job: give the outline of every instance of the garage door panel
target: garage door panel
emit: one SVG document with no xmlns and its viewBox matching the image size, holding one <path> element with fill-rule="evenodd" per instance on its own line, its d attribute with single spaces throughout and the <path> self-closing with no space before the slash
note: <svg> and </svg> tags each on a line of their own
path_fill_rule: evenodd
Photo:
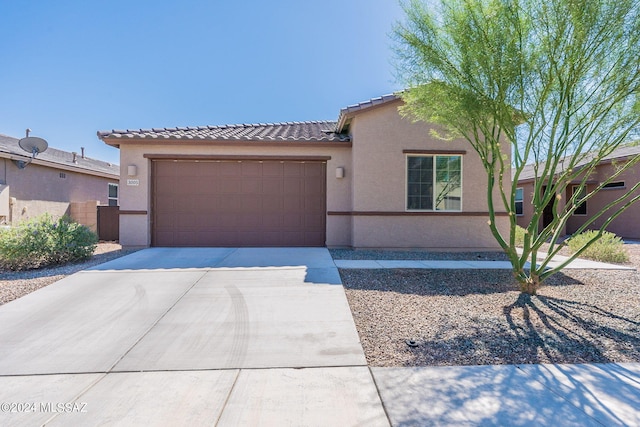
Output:
<svg viewBox="0 0 640 427">
<path fill-rule="evenodd" d="M 271 228 L 282 229 L 283 226 L 285 226 L 282 215 L 280 213 L 272 214 L 267 213 L 263 213 L 261 217 L 261 225 L 265 228 Z"/>
<path fill-rule="evenodd" d="M 264 213 L 283 212 L 284 201 L 283 197 L 268 196 L 264 196 L 261 198 L 262 212 Z"/>
<path fill-rule="evenodd" d="M 287 196 L 294 195 L 300 195 L 304 193 L 304 179 L 299 177 L 295 177 L 291 178 L 287 178 L 283 183 L 283 194 Z"/>
<path fill-rule="evenodd" d="M 255 162 L 243 162 L 239 165 L 241 165 L 241 175 L 244 177 L 262 177 L 262 164 Z"/>
<path fill-rule="evenodd" d="M 264 177 L 282 177 L 283 173 L 284 163 L 276 162 L 262 162 L 262 175 Z"/>
<path fill-rule="evenodd" d="M 304 193 L 308 195 L 321 194 L 323 191 L 324 187 L 324 183 L 320 182 L 316 179 L 312 179 L 306 178 L 304 184 Z"/>
<path fill-rule="evenodd" d="M 324 223 L 324 217 L 321 215 L 311 215 L 307 214 L 304 218 L 305 218 L 305 225 L 311 228 L 319 228 L 323 227 Z"/>
<path fill-rule="evenodd" d="M 325 175 L 325 164 L 313 162 L 273 161 L 201 161 L 153 161 L 153 245 L 158 246 L 324 246 L 326 214 Z"/>
<path fill-rule="evenodd" d="M 323 177 L 325 174 L 325 164 L 319 163 L 305 163 L 304 174 L 307 177 Z"/>
<path fill-rule="evenodd" d="M 242 194 L 257 195 L 261 193 L 262 189 L 262 183 L 260 178 L 250 177 L 252 178 L 246 178 L 242 180 L 241 186 L 241 190 Z"/>
<path fill-rule="evenodd" d="M 204 214 L 211 215 L 215 215 L 221 211 L 220 207 L 223 199 L 219 197 L 209 195 L 205 195 L 198 198 L 199 202 L 199 211 Z"/>
<path fill-rule="evenodd" d="M 297 177 L 304 176 L 305 167 L 305 163 L 286 162 L 283 166 L 283 175 L 288 178 L 291 177 Z"/>
<path fill-rule="evenodd" d="M 217 242 L 216 246 L 234 246 L 238 240 L 237 233 L 236 231 L 219 231 L 214 234 L 212 241 Z M 210 244 L 206 246 L 211 246 Z"/>
<path fill-rule="evenodd" d="M 239 213 L 236 218 L 237 218 L 237 227 L 240 229 L 244 229 L 248 228 L 253 229 L 258 229 L 261 224 L 261 220 L 260 216 L 256 215 L 253 213 L 245 212 L 247 213 Z"/>
<path fill-rule="evenodd" d="M 317 231 L 319 232 L 305 232 L 304 239 L 307 245 L 310 246 L 324 246 L 325 234 L 324 232 Z"/>
<path fill-rule="evenodd" d="M 298 229 L 304 226 L 303 216 L 298 213 L 284 213 L 283 218 L 284 224 L 288 227 L 296 229 Z"/>
<path fill-rule="evenodd" d="M 157 200 L 156 204 L 156 208 L 164 212 L 171 212 L 175 210 L 175 208 L 174 199 L 165 197 L 158 200 Z"/>
<path fill-rule="evenodd" d="M 175 215 L 164 215 L 159 218 L 156 221 L 154 225 L 157 229 L 161 230 L 165 230 L 167 229 L 172 230 L 176 227 Z"/>
<path fill-rule="evenodd" d="M 235 177 L 222 177 L 219 183 L 220 186 L 218 190 L 220 194 L 240 194 L 242 190 L 242 179 L 234 176 Z"/>
<path fill-rule="evenodd" d="M 295 196 L 288 196 L 283 198 L 283 208 L 285 212 L 301 212 L 304 208 L 304 198 Z"/>
<path fill-rule="evenodd" d="M 321 212 L 324 205 L 324 201 L 318 197 L 314 196 L 310 196 L 312 197 L 305 197 L 304 202 L 304 212 Z"/>
<path fill-rule="evenodd" d="M 250 197 L 244 197 L 241 202 L 242 204 L 242 210 L 245 211 L 256 212 L 260 210 L 262 206 L 262 201 L 261 197 L 257 196 L 253 197 L 254 196 Z"/>
<path fill-rule="evenodd" d="M 218 176 L 223 177 L 228 177 L 239 176 L 241 172 L 238 165 L 241 164 L 238 162 L 220 162 L 216 163 Z"/>
<path fill-rule="evenodd" d="M 262 195 L 270 195 L 275 196 L 283 194 L 283 185 L 282 178 L 275 178 L 267 177 L 262 180 Z"/>
<path fill-rule="evenodd" d="M 224 212 L 217 214 L 213 222 L 217 226 L 223 229 L 237 227 L 238 223 L 239 216 L 235 213 L 229 213 Z"/>
<path fill-rule="evenodd" d="M 260 233 L 249 231 L 237 231 L 237 240 L 238 246 L 262 246 L 260 235 Z"/>
<path fill-rule="evenodd" d="M 235 213 L 242 212 L 242 201 L 243 199 L 241 195 L 235 194 L 230 194 L 220 198 L 220 203 L 218 206 L 219 212 L 224 213 Z"/>
</svg>

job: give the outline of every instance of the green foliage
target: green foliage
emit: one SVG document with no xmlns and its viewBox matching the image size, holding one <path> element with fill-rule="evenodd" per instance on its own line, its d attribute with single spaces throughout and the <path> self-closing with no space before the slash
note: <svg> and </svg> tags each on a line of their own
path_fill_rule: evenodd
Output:
<svg viewBox="0 0 640 427">
<path fill-rule="evenodd" d="M 515 231 L 515 246 L 520 247 L 524 246 L 524 238 L 526 233 L 526 229 L 517 225 L 516 224 Z"/>
<path fill-rule="evenodd" d="M 525 292 L 534 293 L 545 279 L 565 267 L 572 259 L 552 267 L 548 264 L 563 246 L 559 244 L 567 222 L 581 202 L 587 202 L 605 185 L 618 179 L 622 173 L 640 162 L 640 155 L 627 160 L 595 185 L 586 185 L 597 176 L 596 167 L 615 150 L 640 135 L 640 3 L 636 0 L 405 0 L 403 4 L 406 17 L 394 30 L 398 75 L 408 89 L 400 93 L 405 104 L 400 111 L 409 118 L 435 124 L 431 133 L 444 139 L 464 138 L 479 156 L 485 171 L 490 230 L 511 261 L 515 276 Z M 591 212 L 577 233 L 599 224 L 603 230 L 630 205 L 640 199 L 638 183 L 597 212 Z M 531 217 L 524 234 L 517 227 L 515 209 L 516 183 L 527 165 L 532 165 Z M 509 235 L 502 235 L 502 219 L 495 214 L 507 211 Z M 571 194 L 571 186 L 577 184 L 585 190 Z M 527 261 L 534 267 L 524 269 Z"/>
<path fill-rule="evenodd" d="M 89 258 L 94 252 L 98 240 L 97 235 L 86 227 L 77 223 L 66 217 L 56 220 L 47 214 L 0 232 L 0 267 L 13 270 L 21 270 L 38 268 L 50 265 L 62 264 Z"/>
<path fill-rule="evenodd" d="M 625 250 L 623 241 L 613 233 L 605 231 L 599 236 L 600 232 L 593 230 L 589 230 L 582 233 L 572 236 L 567 243 L 572 252 L 577 254 L 581 257 L 597 261 L 616 263 L 624 263 L 628 261 L 628 256 Z"/>
</svg>

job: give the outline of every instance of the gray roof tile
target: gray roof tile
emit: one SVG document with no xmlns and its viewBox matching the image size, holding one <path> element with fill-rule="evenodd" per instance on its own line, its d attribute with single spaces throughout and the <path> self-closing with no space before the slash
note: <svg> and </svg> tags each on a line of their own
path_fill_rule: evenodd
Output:
<svg viewBox="0 0 640 427">
<path fill-rule="evenodd" d="M 118 176 L 121 170 L 118 165 L 94 159 L 88 157 L 82 158 L 78 151 L 76 158 L 77 163 L 73 163 L 73 153 L 49 147 L 47 150 L 37 155 L 36 159 L 58 164 L 76 169 L 80 172 L 83 170 L 110 174 Z M 5 135 L 0 134 L 0 152 L 22 156 L 26 158 L 31 156 L 21 149 L 18 144 L 19 139 Z"/>
<path fill-rule="evenodd" d="M 619 147 L 610 154 L 602 159 L 603 162 L 619 159 L 633 157 L 640 155 L 640 145 L 630 145 L 628 146 Z M 519 182 L 535 179 L 534 164 L 524 166 L 519 177 Z M 592 157 L 588 155 L 576 165 L 579 168 L 585 165 Z M 569 160 L 572 156 L 568 156 L 562 160 Z M 512 168 L 512 178 L 515 172 Z"/>
<path fill-rule="evenodd" d="M 210 140 L 251 141 L 297 141 L 320 142 L 347 142 L 351 140 L 348 134 L 335 134 L 336 122 L 332 121 L 308 121 L 302 122 L 266 123 L 252 124 L 234 124 L 214 126 L 182 127 L 124 130 L 99 131 L 98 136 L 101 140 L 124 138 L 149 139 L 187 139 Z"/>
</svg>

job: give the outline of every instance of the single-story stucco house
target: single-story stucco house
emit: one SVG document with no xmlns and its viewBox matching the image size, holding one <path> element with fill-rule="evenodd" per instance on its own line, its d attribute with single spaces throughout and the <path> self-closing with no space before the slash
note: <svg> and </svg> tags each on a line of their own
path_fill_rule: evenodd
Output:
<svg viewBox="0 0 640 427">
<path fill-rule="evenodd" d="M 47 213 L 55 217 L 66 215 L 96 231 L 97 225 L 97 205 L 117 205 L 120 171 L 118 165 L 90 158 L 80 148 L 79 153 L 68 152 L 51 147 L 39 154 L 26 167 L 22 167 L 32 156 L 19 147 L 19 139 L 10 136 L 0 135 L 0 224 L 14 224 Z"/>
<path fill-rule="evenodd" d="M 425 248 L 443 250 L 495 250 L 497 245 L 489 230 L 486 196 L 486 176 L 478 156 L 465 140 L 444 141 L 433 138 L 430 124 L 412 122 L 398 114 L 403 101 L 395 95 L 387 95 L 341 109 L 338 121 L 319 121 L 150 129 L 100 131 L 97 136 L 105 143 L 120 149 L 121 173 L 120 202 L 120 242 L 125 246 L 312 246 L 370 248 Z M 506 230 L 508 218 L 505 212 L 498 212 L 499 228 Z"/>
<path fill-rule="evenodd" d="M 573 234 L 588 220 L 606 206 L 628 192 L 640 179 L 640 162 L 631 167 L 607 184 L 591 198 L 580 205 L 568 220 L 563 234 Z M 617 166 L 631 159 L 640 155 L 640 145 L 620 147 L 607 156 L 597 165 L 594 173 L 587 178 L 586 193 L 591 192 L 604 181 L 612 176 Z M 527 226 L 530 222 L 533 215 L 533 207 L 532 203 L 535 175 L 533 165 L 527 165 L 523 170 L 516 185 L 516 212 L 518 226 Z M 621 237 L 629 239 L 640 239 L 640 202 L 633 204 L 607 226 L 607 230 Z M 564 209 L 565 204 L 579 188 L 580 181 L 576 180 L 566 187 L 566 192 L 559 200 L 559 209 Z M 545 210 L 538 226 L 545 227 L 554 217 L 551 203 Z M 588 228 L 593 229 L 599 229 L 610 215 L 604 215 L 594 221 Z M 634 192 L 632 196 L 640 195 L 640 188 Z"/>
</svg>

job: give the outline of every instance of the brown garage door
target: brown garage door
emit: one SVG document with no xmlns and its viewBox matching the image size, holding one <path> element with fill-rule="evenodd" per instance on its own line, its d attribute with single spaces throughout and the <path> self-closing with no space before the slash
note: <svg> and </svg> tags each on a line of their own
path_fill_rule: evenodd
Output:
<svg viewBox="0 0 640 427">
<path fill-rule="evenodd" d="M 152 169 L 153 179 L 153 202 L 152 245 L 157 246 L 325 246 L 326 198 L 325 184 L 326 162 L 309 161 L 249 160 L 235 161 L 219 160 L 154 160 Z"/>
</svg>

